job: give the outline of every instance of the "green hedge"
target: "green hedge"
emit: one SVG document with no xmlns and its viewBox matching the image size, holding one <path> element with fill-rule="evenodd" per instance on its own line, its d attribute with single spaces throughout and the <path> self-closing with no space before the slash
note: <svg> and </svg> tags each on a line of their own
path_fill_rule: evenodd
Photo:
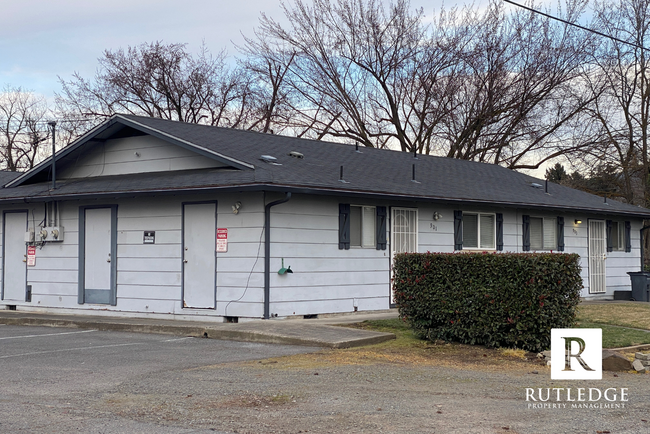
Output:
<svg viewBox="0 0 650 434">
<path fill-rule="evenodd" d="M 418 335 L 424 339 L 451 341 L 469 344 L 479 344 L 491 347 L 511 347 L 534 351 L 540 351 L 550 348 L 550 329 L 573 327 L 582 284 L 580 275 L 579 256 L 575 254 L 517 254 L 461 253 L 449 254 L 427 253 L 423 254 L 400 254 L 395 256 L 394 277 L 394 293 L 401 317 L 409 322 Z"/>
</svg>

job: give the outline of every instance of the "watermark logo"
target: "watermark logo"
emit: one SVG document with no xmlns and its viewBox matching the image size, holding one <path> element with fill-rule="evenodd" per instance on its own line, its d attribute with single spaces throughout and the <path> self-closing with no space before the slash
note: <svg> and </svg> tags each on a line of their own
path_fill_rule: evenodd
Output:
<svg viewBox="0 0 650 434">
<path fill-rule="evenodd" d="M 602 329 L 551 329 L 551 379 L 558 380 L 579 380 L 602 379 Z"/>
</svg>

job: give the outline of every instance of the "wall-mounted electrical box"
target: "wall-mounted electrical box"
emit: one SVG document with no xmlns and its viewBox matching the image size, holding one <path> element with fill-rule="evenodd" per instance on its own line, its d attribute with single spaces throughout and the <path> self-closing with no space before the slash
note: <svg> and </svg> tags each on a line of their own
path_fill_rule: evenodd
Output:
<svg viewBox="0 0 650 434">
<path fill-rule="evenodd" d="M 38 235 L 39 241 L 51 241 L 49 242 L 63 241 L 64 229 L 61 225 L 56 227 L 42 227 L 40 231 L 37 235 Z"/>
<path fill-rule="evenodd" d="M 35 233 L 33 228 L 29 228 L 27 232 L 25 233 L 25 237 L 24 239 L 25 243 L 34 243 L 35 239 Z"/>
</svg>

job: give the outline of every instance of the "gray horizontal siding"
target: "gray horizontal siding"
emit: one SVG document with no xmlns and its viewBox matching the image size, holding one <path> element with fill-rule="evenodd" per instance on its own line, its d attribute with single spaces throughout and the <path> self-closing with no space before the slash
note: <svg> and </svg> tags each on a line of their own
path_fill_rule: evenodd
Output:
<svg viewBox="0 0 650 434">
<path fill-rule="evenodd" d="M 340 251 L 338 241 L 338 223 L 339 203 L 376 206 L 384 203 L 361 202 L 296 195 L 287 203 L 273 208 L 271 240 L 271 312 L 280 316 L 337 312 L 350 312 L 354 310 L 353 298 L 375 299 L 379 301 L 358 306 L 362 310 L 370 307 L 385 309 L 389 307 L 390 276 L 389 272 L 390 250 L 377 250 L 373 248 L 352 248 Z M 285 266 L 291 266 L 293 274 L 277 275 L 283 257 Z"/>
<path fill-rule="evenodd" d="M 137 173 L 146 173 L 177 170 L 185 170 L 207 168 L 223 167 L 223 164 L 183 148 L 166 142 L 151 136 L 134 137 L 109 140 L 100 145 L 73 164 L 69 164 L 60 169 L 59 174 L 60 179 L 119 175 Z"/>
</svg>

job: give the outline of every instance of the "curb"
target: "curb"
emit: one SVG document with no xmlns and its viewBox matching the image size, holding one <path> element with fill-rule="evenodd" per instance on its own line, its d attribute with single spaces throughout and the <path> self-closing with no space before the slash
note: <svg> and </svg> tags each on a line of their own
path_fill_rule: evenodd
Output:
<svg viewBox="0 0 650 434">
<path fill-rule="evenodd" d="M 643 345 L 638 345 L 626 347 L 614 348 L 608 348 L 608 350 L 613 351 L 619 351 L 640 350 L 650 349 L 650 344 L 641 344 Z"/>
<path fill-rule="evenodd" d="M 211 325 L 193 324 L 182 325 L 129 323 L 116 321 L 112 322 L 75 319 L 36 318 L 31 316 L 23 317 L 19 316 L 15 317 L 0 316 L 0 324 L 23 326 L 37 326 L 88 329 L 103 331 L 111 331 L 161 334 L 246 342 L 306 346 L 339 349 L 356 347 L 381 343 L 396 338 L 395 334 L 358 330 L 354 330 L 354 336 L 344 336 L 350 334 L 349 329 L 325 325 L 309 324 L 274 324 L 276 330 L 270 330 L 266 324 L 263 330 L 257 330 L 249 323 L 243 323 L 238 326 L 243 329 L 236 329 L 237 325 L 232 324 L 215 327 Z M 330 339 L 322 339 L 319 334 L 329 335 Z M 299 336 L 306 333 L 311 336 Z M 288 333 L 282 333 L 283 328 Z"/>
<path fill-rule="evenodd" d="M 206 329 L 207 337 L 213 339 L 230 340 L 246 342 L 264 343 L 288 345 L 307 346 L 313 346 L 336 349 L 341 349 L 372 345 L 396 339 L 395 335 L 391 333 L 378 333 L 372 332 L 373 336 L 364 337 L 334 341 L 327 341 L 314 338 L 310 339 L 291 337 L 278 334 L 264 333 L 260 333 L 251 331 L 233 330 L 222 330 Z"/>
</svg>

